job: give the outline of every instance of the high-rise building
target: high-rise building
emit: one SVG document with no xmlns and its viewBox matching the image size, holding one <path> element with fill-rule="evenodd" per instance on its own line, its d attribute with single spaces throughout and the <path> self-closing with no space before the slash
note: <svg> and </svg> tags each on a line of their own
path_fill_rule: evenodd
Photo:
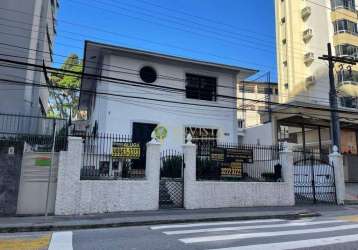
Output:
<svg viewBox="0 0 358 250">
<path fill-rule="evenodd" d="M 331 43 L 332 53 L 335 56 L 358 59 L 358 31 L 357 27 L 358 9 L 355 0 L 275 0 L 276 22 L 276 36 L 279 101 L 282 105 L 276 105 L 272 108 L 273 112 L 272 119 L 273 142 L 287 141 L 297 147 L 308 148 L 318 148 L 321 155 L 327 154 L 332 148 L 332 139 L 335 132 L 331 128 L 331 110 L 329 100 L 330 83 L 327 61 L 320 60 L 319 57 L 328 53 L 327 43 Z M 352 66 L 347 64 L 335 63 L 334 68 L 334 75 L 339 107 L 340 135 L 339 149 L 344 155 L 345 178 L 350 181 L 358 178 L 355 173 L 358 160 L 358 123 L 357 119 L 358 111 L 358 65 Z"/>
<path fill-rule="evenodd" d="M 326 62 L 317 58 L 327 53 L 327 43 L 331 43 L 333 55 L 358 58 L 358 49 L 357 10 L 355 0 L 275 0 L 276 15 L 277 53 L 278 79 L 280 96 L 278 100 L 282 103 L 294 101 L 298 101 L 324 105 L 328 105 L 329 99 L 329 88 L 328 67 Z M 339 104 L 341 107 L 354 108 L 358 108 L 358 99 L 354 97 L 355 91 L 352 83 L 358 82 L 358 67 L 352 67 L 351 71 L 347 65 L 343 65 L 335 64 L 336 76 L 336 82 L 339 93 Z"/>
<path fill-rule="evenodd" d="M 29 63 L 43 64 L 43 60 L 47 66 L 50 66 L 53 60 L 53 52 L 54 39 L 56 32 L 56 16 L 59 5 L 58 0 L 0 0 L 0 58 L 14 60 Z M 46 115 L 48 99 L 48 92 L 47 88 L 40 88 L 30 85 L 22 84 L 22 82 L 33 83 L 45 83 L 44 73 L 39 71 L 34 71 L 34 68 L 28 67 L 24 67 L 14 64 L 0 62 L 0 94 L 0 113 L 6 113 L 32 115 Z M 8 80 L 20 82 L 18 83 L 8 81 Z"/>
</svg>

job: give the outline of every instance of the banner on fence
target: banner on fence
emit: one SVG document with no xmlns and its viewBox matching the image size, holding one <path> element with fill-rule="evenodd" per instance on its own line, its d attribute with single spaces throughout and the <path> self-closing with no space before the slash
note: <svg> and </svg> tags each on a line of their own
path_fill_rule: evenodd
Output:
<svg viewBox="0 0 358 250">
<path fill-rule="evenodd" d="M 139 159 L 141 154 L 141 150 L 140 145 L 139 143 L 134 143 L 118 142 L 114 142 L 112 146 L 112 156 L 113 158 L 132 159 Z"/>
<path fill-rule="evenodd" d="M 230 148 L 225 148 L 215 147 L 216 148 L 211 148 L 210 153 L 210 158 L 212 161 L 227 162 L 236 162 L 249 163 L 253 163 L 253 150 L 251 149 Z"/>
</svg>

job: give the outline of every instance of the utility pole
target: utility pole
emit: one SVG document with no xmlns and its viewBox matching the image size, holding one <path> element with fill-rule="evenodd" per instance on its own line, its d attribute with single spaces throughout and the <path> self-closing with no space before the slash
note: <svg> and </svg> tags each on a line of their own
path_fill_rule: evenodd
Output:
<svg viewBox="0 0 358 250">
<path fill-rule="evenodd" d="M 332 50 L 331 45 L 330 43 L 327 44 L 328 54 L 329 55 L 324 55 L 318 58 L 322 60 L 328 61 L 329 65 L 329 78 L 330 86 L 329 97 L 331 117 L 331 136 L 333 144 L 332 146 L 336 145 L 339 149 L 340 147 L 340 124 L 338 115 L 337 111 L 338 109 L 337 94 L 335 84 L 334 69 L 334 65 L 337 61 L 338 62 L 346 64 L 355 65 L 355 61 L 349 58 L 344 58 L 340 57 L 332 56 Z"/>
</svg>

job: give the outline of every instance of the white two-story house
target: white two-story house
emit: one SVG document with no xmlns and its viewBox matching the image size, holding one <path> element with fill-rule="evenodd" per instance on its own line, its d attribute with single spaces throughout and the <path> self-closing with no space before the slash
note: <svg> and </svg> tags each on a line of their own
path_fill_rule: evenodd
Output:
<svg viewBox="0 0 358 250">
<path fill-rule="evenodd" d="M 151 133 L 156 126 L 162 126 L 168 131 L 163 143 L 164 148 L 177 149 L 184 143 L 187 134 L 191 133 L 193 140 L 205 140 L 209 139 L 224 142 L 237 143 L 237 102 L 236 98 L 237 90 L 237 83 L 256 73 L 257 71 L 241 67 L 201 61 L 156 53 L 86 41 L 85 45 L 84 68 L 84 75 L 81 86 L 80 108 L 87 111 L 90 130 L 100 133 L 112 133 L 131 136 L 134 140 L 144 142 L 149 141 Z M 90 76 L 99 74 L 101 78 Z"/>
</svg>

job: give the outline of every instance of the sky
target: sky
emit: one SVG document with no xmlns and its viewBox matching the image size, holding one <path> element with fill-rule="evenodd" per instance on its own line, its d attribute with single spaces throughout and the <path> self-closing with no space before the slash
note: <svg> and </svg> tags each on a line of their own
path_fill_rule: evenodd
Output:
<svg viewBox="0 0 358 250">
<path fill-rule="evenodd" d="M 254 78 L 259 77 L 269 72 L 273 81 L 277 79 L 276 73 L 274 0 L 252 0 L 248 1 L 238 0 L 119 0 L 59 0 L 60 6 L 57 18 L 58 22 L 54 56 L 55 65 L 59 67 L 69 53 L 77 53 L 82 59 L 84 41 L 89 40 L 132 48 L 145 50 L 195 59 L 244 67 L 261 70 Z"/>
</svg>

